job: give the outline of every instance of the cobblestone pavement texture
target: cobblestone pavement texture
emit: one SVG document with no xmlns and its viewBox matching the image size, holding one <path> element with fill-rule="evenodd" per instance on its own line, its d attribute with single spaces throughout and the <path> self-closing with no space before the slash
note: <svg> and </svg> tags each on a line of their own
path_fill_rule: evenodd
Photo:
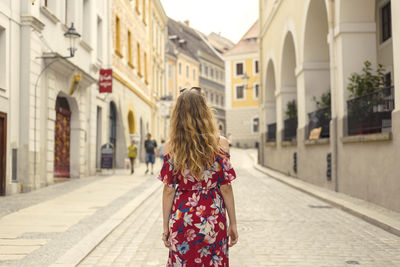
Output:
<svg viewBox="0 0 400 267">
<path fill-rule="evenodd" d="M 239 243 L 230 250 L 230 266 L 354 266 L 400 266 L 400 238 L 315 198 L 296 190 L 268 177 L 253 169 L 253 162 L 245 152 L 232 150 L 232 161 L 239 177 L 234 183 L 234 188 L 239 228 Z M 101 243 L 81 262 L 80 266 L 165 266 L 169 250 L 163 247 L 161 240 L 162 223 L 161 212 L 161 189 L 132 214 Z"/>
<path fill-rule="evenodd" d="M 29 193 L 0 198 L 0 266 L 47 266 L 51 264 L 88 234 L 132 200 L 142 192 L 156 183 L 153 175 L 144 175 L 145 167 L 142 163 L 136 170 L 135 175 L 129 175 L 127 170 L 118 170 L 113 176 L 111 172 L 99 176 L 79 179 L 71 179 L 71 181 L 57 184 Z M 155 169 L 159 169 L 159 163 Z"/>
</svg>

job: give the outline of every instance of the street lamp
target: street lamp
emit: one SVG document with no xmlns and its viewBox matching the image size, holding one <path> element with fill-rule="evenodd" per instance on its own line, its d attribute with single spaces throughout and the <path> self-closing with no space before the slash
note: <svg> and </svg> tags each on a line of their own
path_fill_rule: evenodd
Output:
<svg viewBox="0 0 400 267">
<path fill-rule="evenodd" d="M 242 80 L 244 81 L 244 87 L 247 91 L 247 89 L 252 89 L 252 88 L 248 86 L 250 78 L 245 72 L 242 76 Z"/>
<path fill-rule="evenodd" d="M 71 23 L 71 25 L 69 29 L 64 34 L 65 37 L 69 38 L 70 42 L 70 49 L 69 47 L 70 52 L 70 56 L 65 58 L 70 58 L 74 57 L 75 53 L 75 51 L 78 49 L 75 47 L 76 43 L 76 39 L 77 39 L 81 36 L 76 30 L 74 26 L 74 23 Z"/>
</svg>

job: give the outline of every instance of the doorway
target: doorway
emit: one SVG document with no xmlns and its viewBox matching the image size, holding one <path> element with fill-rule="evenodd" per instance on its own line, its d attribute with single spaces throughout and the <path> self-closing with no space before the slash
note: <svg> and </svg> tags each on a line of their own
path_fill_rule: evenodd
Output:
<svg viewBox="0 0 400 267">
<path fill-rule="evenodd" d="M 57 97 L 56 104 L 56 112 L 55 133 L 55 137 L 54 144 L 55 142 L 54 155 L 54 177 L 61 178 L 70 178 L 70 162 L 71 122 L 71 111 L 67 99 L 64 97 Z"/>
<path fill-rule="evenodd" d="M 7 114 L 3 113 L 0 112 L 0 196 L 4 196 L 6 193 L 6 154 L 7 134 Z"/>
</svg>

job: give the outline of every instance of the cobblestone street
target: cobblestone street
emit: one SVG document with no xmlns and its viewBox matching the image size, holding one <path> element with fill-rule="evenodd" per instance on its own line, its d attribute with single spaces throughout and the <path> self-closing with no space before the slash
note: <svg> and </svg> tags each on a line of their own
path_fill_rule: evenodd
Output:
<svg viewBox="0 0 400 267">
<path fill-rule="evenodd" d="M 262 174 L 253 168 L 253 162 L 247 153 L 237 150 L 232 152 L 232 161 L 239 177 L 234 183 L 239 229 L 239 243 L 230 250 L 230 266 L 350 266 L 354 265 L 367 266 L 400 266 L 400 238 L 308 195 L 294 189 Z M 161 216 L 161 190 L 158 190 L 135 211 L 82 261 L 80 266 L 165 266 L 169 250 L 163 247 L 161 240 L 162 223 Z"/>
</svg>

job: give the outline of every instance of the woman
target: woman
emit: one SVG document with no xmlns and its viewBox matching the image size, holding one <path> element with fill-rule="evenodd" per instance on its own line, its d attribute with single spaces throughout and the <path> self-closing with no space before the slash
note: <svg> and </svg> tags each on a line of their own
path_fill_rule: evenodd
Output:
<svg viewBox="0 0 400 267">
<path fill-rule="evenodd" d="M 158 178 L 164 183 L 163 198 L 163 230 L 162 239 L 166 247 L 170 249 L 167 266 L 229 266 L 228 253 L 228 247 L 235 245 L 238 240 L 233 192 L 230 183 L 237 177 L 230 163 L 229 156 L 229 143 L 224 137 L 219 138 L 212 113 L 206 102 L 200 88 L 182 89 L 171 117 L 171 126 L 170 139 L 164 148 L 164 163 Z M 228 212 L 229 218 L 229 227 L 227 223 L 225 208 Z"/>
</svg>

